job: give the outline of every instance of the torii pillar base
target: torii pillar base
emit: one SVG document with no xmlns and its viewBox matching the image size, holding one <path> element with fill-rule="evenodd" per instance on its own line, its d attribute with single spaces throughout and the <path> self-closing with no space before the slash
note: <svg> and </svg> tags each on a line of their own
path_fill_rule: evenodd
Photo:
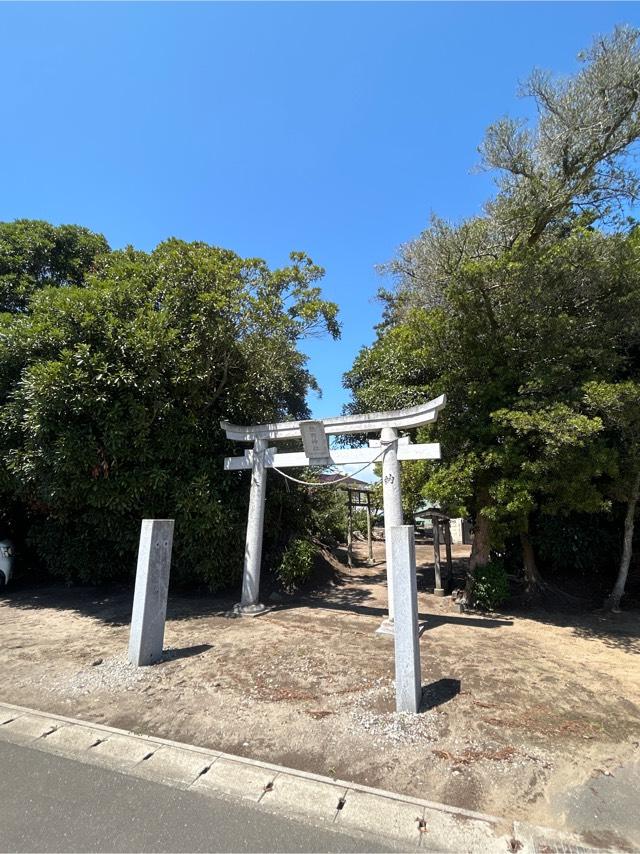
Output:
<svg viewBox="0 0 640 854">
<path fill-rule="evenodd" d="M 233 606 L 233 612 L 236 616 L 249 617 L 257 617 L 274 609 L 261 603 L 245 605 L 239 603 Z"/>
<path fill-rule="evenodd" d="M 395 636 L 395 630 L 394 619 L 388 618 L 383 621 L 375 632 L 375 634 L 380 635 L 386 635 Z"/>
</svg>

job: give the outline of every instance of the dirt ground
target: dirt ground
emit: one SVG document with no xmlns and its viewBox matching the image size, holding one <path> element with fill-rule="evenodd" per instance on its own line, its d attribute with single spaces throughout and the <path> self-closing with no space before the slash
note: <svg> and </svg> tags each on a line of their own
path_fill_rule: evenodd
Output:
<svg viewBox="0 0 640 854">
<path fill-rule="evenodd" d="M 393 638 L 374 634 L 385 613 L 384 544 L 375 543 L 375 566 L 366 567 L 364 543 L 355 544 L 359 564 L 350 570 L 336 561 L 334 574 L 321 591 L 280 602 L 271 612 L 257 618 L 234 618 L 227 613 L 233 601 L 212 597 L 171 595 L 162 663 L 137 670 L 125 661 L 133 591 L 122 588 L 105 594 L 80 588 L 24 587 L 7 591 L 0 600 L 0 700 L 239 754 L 501 816 L 589 832 L 592 841 L 633 847 L 633 837 L 607 825 L 606 816 L 590 828 L 571 826 L 580 822 L 567 807 L 567 793 L 583 791 L 601 776 L 614 778 L 620 769 L 640 760 L 640 612 L 627 612 L 613 617 L 548 613 L 474 615 L 455 613 L 448 598 L 438 599 L 426 591 L 433 578 L 431 546 L 418 545 L 420 615 L 426 627 L 421 637 L 423 704 L 419 716 L 397 715 L 393 710 Z M 468 546 L 453 548 L 459 568 L 468 554 Z"/>
</svg>

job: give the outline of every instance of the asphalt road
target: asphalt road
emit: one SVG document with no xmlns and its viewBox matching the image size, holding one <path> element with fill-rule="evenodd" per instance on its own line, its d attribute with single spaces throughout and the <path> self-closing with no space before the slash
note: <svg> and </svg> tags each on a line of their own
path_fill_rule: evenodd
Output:
<svg viewBox="0 0 640 854">
<path fill-rule="evenodd" d="M 395 850 L 386 843 L 366 840 L 299 820 L 271 815 L 252 805 L 180 790 L 22 746 L 0 742 L 0 852 L 381 852 Z"/>
</svg>

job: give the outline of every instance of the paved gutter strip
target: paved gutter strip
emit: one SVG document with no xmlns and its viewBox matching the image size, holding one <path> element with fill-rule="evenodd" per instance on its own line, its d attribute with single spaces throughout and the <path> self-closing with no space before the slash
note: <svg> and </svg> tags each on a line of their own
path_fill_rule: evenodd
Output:
<svg viewBox="0 0 640 854">
<path fill-rule="evenodd" d="M 558 833 L 551 829 L 528 824 L 527 822 L 514 821 L 514 833 L 524 846 L 522 851 L 527 852 L 531 851 L 535 854 L 543 854 L 548 851 L 552 854 L 593 854 L 597 851 L 617 852 L 619 849 L 597 849 L 589 846 L 582 842 L 577 835 L 568 833 Z"/>
<path fill-rule="evenodd" d="M 215 756 L 183 750 L 172 746 L 160 746 L 151 756 L 137 764 L 133 770 L 134 775 L 153 780 L 160 780 L 165 783 L 185 789 L 190 787 L 200 777 L 207 772 L 215 760 Z"/>
<path fill-rule="evenodd" d="M 94 747 L 107 737 L 105 733 L 92 727 L 80 725 L 75 726 L 64 723 L 47 737 L 47 750 L 65 755 L 76 756 Z"/>
<path fill-rule="evenodd" d="M 11 740 L 20 743 L 29 743 L 46 736 L 53 732 L 59 724 L 53 718 L 43 717 L 37 714 L 23 714 L 2 725 L 2 731 L 4 734 L 8 733 Z"/>
<path fill-rule="evenodd" d="M 339 780 L 156 737 L 136 734 L 104 725 L 35 711 L 3 702 L 0 706 L 0 738 L 41 750 L 65 755 L 89 764 L 106 765 L 127 774 L 206 794 L 247 799 L 272 812 L 308 818 L 359 834 L 385 837 L 410 849 L 433 851 L 506 852 L 512 850 L 511 841 L 516 840 L 520 854 L 595 852 L 574 834 L 499 819 L 492 816 Z"/>
<path fill-rule="evenodd" d="M 313 815 L 326 821 L 335 822 L 346 801 L 347 790 L 344 786 L 297 777 L 295 773 L 283 772 L 277 775 L 271 788 L 266 790 L 260 803 L 270 808 L 289 813 L 298 813 L 304 815 Z"/>
<path fill-rule="evenodd" d="M 20 716 L 21 712 L 17 712 L 9 708 L 0 707 L 0 726 L 1 726 L 11 721 Z"/>
<path fill-rule="evenodd" d="M 155 745 L 131 735 L 115 734 L 103 740 L 90 749 L 91 758 L 102 764 L 121 766 L 134 766 L 152 756 L 159 748 Z"/>
<path fill-rule="evenodd" d="M 424 807 L 418 808 L 413 804 L 376 796 L 369 793 L 351 789 L 346 793 L 345 806 L 341 809 L 336 823 L 352 831 L 367 827 L 370 831 L 398 840 L 413 847 L 419 847 L 421 840 L 419 826 L 424 814 Z"/>
<path fill-rule="evenodd" d="M 212 764 L 210 768 L 191 785 L 190 789 L 201 791 L 210 791 L 239 797 L 258 803 L 269 787 L 273 784 L 276 774 L 272 771 L 239 761 L 231 761 L 226 758 L 218 757 Z"/>
</svg>

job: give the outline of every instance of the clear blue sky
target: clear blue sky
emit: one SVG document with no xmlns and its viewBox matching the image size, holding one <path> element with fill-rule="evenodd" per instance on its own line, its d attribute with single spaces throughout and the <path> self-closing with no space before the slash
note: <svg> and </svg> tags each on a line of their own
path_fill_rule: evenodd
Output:
<svg viewBox="0 0 640 854">
<path fill-rule="evenodd" d="M 361 346 L 372 341 L 381 310 L 374 298 L 381 281 L 373 268 L 424 227 L 431 211 L 455 219 L 476 213 L 492 188 L 489 176 L 471 174 L 485 126 L 505 112 L 528 114 L 530 106 L 516 98 L 517 83 L 536 65 L 567 73 L 576 69 L 576 52 L 618 23 L 640 24 L 638 5 L 625 3 L 418 4 L 393 3 L 83 4 L 0 4 L 1 153 L 0 160 L 0 219 L 41 218 L 57 223 L 78 223 L 105 234 L 113 248 L 130 243 L 147 250 L 168 236 L 202 240 L 282 265 L 291 249 L 303 249 L 327 269 L 324 292 L 341 306 L 342 342 L 314 341 L 305 347 L 325 397 L 309 401 L 316 416 L 337 415 L 347 398 L 340 379 Z"/>
</svg>

